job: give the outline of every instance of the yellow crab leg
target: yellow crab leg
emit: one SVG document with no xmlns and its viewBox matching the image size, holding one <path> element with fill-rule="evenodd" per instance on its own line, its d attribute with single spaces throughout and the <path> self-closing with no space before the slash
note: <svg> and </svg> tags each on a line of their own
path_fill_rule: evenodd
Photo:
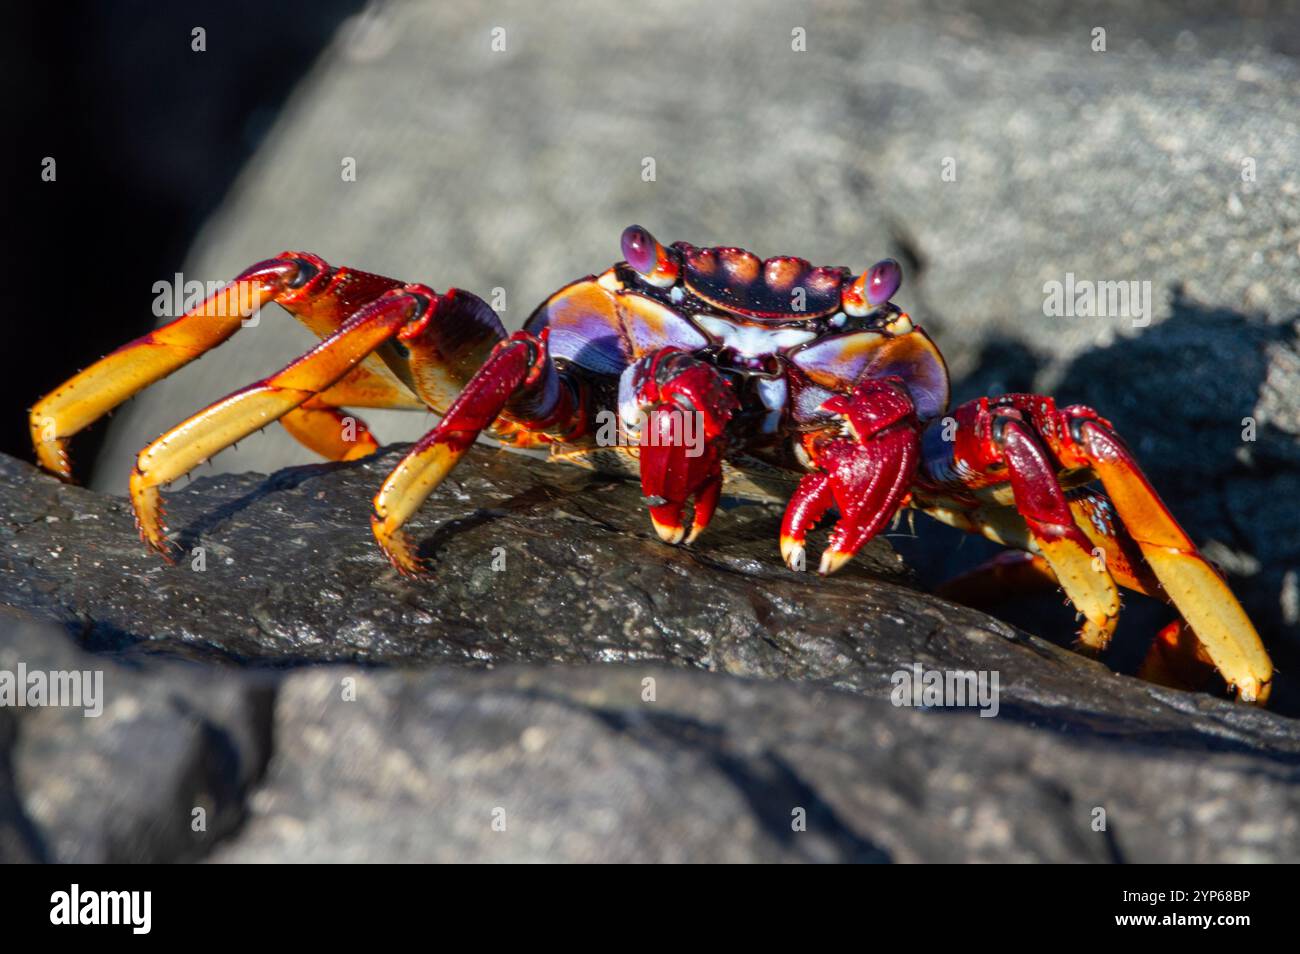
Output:
<svg viewBox="0 0 1300 954">
<path fill-rule="evenodd" d="M 576 436 L 586 425 L 586 413 L 581 401 L 564 381 L 549 355 L 547 330 L 537 337 L 522 331 L 497 344 L 449 407 L 440 423 L 421 439 L 391 473 L 373 499 L 372 529 L 376 540 L 393 565 L 403 575 L 417 576 L 425 569 L 401 527 L 455 467 L 483 431 L 496 425 L 501 433 L 511 434 L 519 427 L 528 432 Z"/>
<path fill-rule="evenodd" d="M 1000 417 L 999 440 L 1006 463 L 1016 509 L 1023 518 L 1036 551 L 1044 558 L 1072 603 L 1085 619 L 1078 636 L 1088 649 L 1098 653 L 1107 646 L 1117 625 L 1120 606 L 1118 590 L 1104 563 L 1094 558 L 1091 542 L 1078 527 L 1064 493 L 1056 477 L 1055 466 L 1029 424 L 1010 414 Z"/>
<path fill-rule="evenodd" d="M 359 311 L 328 338 L 276 374 L 221 399 L 155 440 L 140 452 L 130 480 L 130 491 L 142 539 L 162 554 L 169 555 L 160 501 L 160 489 L 228 446 L 293 411 L 336 382 L 437 300 L 433 291 L 422 286 L 412 285 L 390 291 Z"/>
<path fill-rule="evenodd" d="M 244 317 L 276 296 L 297 275 L 297 264 L 288 260 L 272 260 L 253 267 L 185 315 L 121 347 L 90 366 L 38 401 L 29 412 L 30 431 L 40 466 L 66 480 L 72 476 L 67 439 L 138 392 L 225 341 L 238 330 Z"/>
<path fill-rule="evenodd" d="M 1061 442 L 1059 453 L 1064 464 L 1090 468 L 1099 477 L 1119 516 L 1172 603 L 1191 628 L 1226 681 L 1237 688 L 1241 700 L 1263 704 L 1268 698 L 1274 669 L 1256 629 L 1219 573 L 1207 562 L 1164 505 L 1126 447 L 1101 420 L 1075 418 L 1075 438 Z"/>
<path fill-rule="evenodd" d="M 364 422 L 354 415 L 346 415 L 337 407 L 324 403 L 319 395 L 285 414 L 280 420 L 281 425 L 301 444 L 328 460 L 349 461 L 368 456 L 378 450 L 379 444 Z"/>
</svg>

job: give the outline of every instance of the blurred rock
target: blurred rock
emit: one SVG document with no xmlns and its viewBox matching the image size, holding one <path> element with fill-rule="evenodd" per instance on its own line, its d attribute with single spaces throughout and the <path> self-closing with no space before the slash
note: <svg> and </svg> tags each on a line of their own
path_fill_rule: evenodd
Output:
<svg viewBox="0 0 1300 954">
<path fill-rule="evenodd" d="M 101 679 L 95 706 L 63 707 L 0 708 L 0 861 L 33 860 L 84 863 L 170 862 L 198 860 L 244 821 L 249 785 L 261 775 L 270 752 L 270 684 L 260 677 L 178 664 L 151 664 L 145 671 L 81 651 L 57 629 L 7 609 L 0 614 L 0 670 L 14 675 L 22 663 L 28 672 L 86 672 L 85 691 Z M 6 781 L 13 785 L 14 798 L 5 793 Z M 23 833 L 17 844 L 9 832 Z"/>
<path fill-rule="evenodd" d="M 509 667 L 490 674 L 357 675 L 356 702 L 340 702 L 340 680 L 352 672 L 293 675 L 287 680 L 277 704 L 277 756 L 245 832 L 214 856 L 221 861 L 335 861 L 985 861 L 1259 861 L 1297 857 L 1300 847 L 1297 736 L 1275 736 L 1272 718 L 1258 714 L 1237 726 L 1251 742 L 1217 739 L 1219 718 L 1181 716 L 1176 730 L 1155 705 L 1109 722 L 1062 711 L 1044 722 L 1020 712 L 993 718 L 895 708 L 884 701 L 797 683 L 770 683 L 639 666 L 528 669 Z M 1097 808 L 1105 809 L 1106 831 L 1092 829 Z"/>
</svg>

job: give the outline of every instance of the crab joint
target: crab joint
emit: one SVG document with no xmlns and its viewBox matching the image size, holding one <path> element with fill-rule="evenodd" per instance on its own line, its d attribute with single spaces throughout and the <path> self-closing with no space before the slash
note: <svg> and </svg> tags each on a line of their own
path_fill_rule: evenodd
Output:
<svg viewBox="0 0 1300 954">
<path fill-rule="evenodd" d="M 359 311 L 319 345 L 272 376 L 226 396 L 158 438 L 139 453 L 129 486 L 142 539 L 165 556 L 169 550 L 159 490 L 223 449 L 290 413 L 338 381 L 436 299 L 434 293 L 423 286 L 412 285 L 389 291 Z"/>
</svg>

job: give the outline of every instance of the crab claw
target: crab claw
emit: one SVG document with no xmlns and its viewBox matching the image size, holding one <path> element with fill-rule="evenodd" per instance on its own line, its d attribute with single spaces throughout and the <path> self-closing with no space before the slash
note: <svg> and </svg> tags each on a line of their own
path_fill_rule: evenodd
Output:
<svg viewBox="0 0 1300 954">
<path fill-rule="evenodd" d="M 708 524 L 715 512 L 722 488 L 721 460 L 725 449 L 725 428 L 739 405 L 728 381 L 717 369 L 677 348 L 665 348 L 639 361 L 628 370 L 632 406 L 624 409 L 625 424 L 635 431 L 638 443 L 642 489 L 649 506 L 652 523 L 660 538 L 671 545 L 693 541 Z M 684 523 L 685 507 L 694 497 L 694 511 L 689 532 Z M 634 412 L 635 422 L 626 419 Z"/>
<path fill-rule="evenodd" d="M 919 441 L 913 403 L 904 385 L 895 379 L 865 380 L 849 395 L 832 397 L 821 408 L 840 416 L 846 436 L 834 438 L 818 447 L 814 456 L 817 471 L 806 476 L 790 502 L 782 529 L 781 551 L 789 566 L 802 570 L 805 534 L 834 502 L 841 515 L 831 535 L 828 548 L 823 552 L 818 571 L 822 576 L 834 573 L 889 522 L 907 498 L 919 458 Z"/>
</svg>

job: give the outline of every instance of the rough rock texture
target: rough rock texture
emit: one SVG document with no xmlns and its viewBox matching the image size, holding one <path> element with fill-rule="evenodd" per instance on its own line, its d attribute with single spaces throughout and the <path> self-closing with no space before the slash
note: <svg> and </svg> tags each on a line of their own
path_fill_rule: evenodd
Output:
<svg viewBox="0 0 1300 954">
<path fill-rule="evenodd" d="M 14 460 L 0 460 L 0 603 L 19 608 L 0 616 L 0 669 L 97 669 L 105 672 L 105 714 L 88 720 L 76 709 L 0 709 L 0 850 L 8 860 L 220 860 L 1295 860 L 1300 855 L 1300 735 L 1292 719 L 1209 696 L 1151 687 L 1059 646 L 921 593 L 883 541 L 841 575 L 824 582 L 784 570 L 775 554 L 776 506 L 732 499 L 695 549 L 667 549 L 648 531 L 635 486 L 485 448 L 475 452 L 414 522 L 438 568 L 434 582 L 405 582 L 385 565 L 367 535 L 367 497 L 393 459 L 201 479 L 167 497 L 174 526 L 190 558 L 167 567 L 139 545 L 125 501 L 59 483 Z M 910 666 L 998 671 L 998 717 L 981 719 L 973 709 L 919 710 L 891 705 L 892 673 Z M 1094 809 L 1106 810 L 1106 831 L 1093 831 Z M 205 808 L 205 830 L 191 828 L 196 807 Z"/>
</svg>

